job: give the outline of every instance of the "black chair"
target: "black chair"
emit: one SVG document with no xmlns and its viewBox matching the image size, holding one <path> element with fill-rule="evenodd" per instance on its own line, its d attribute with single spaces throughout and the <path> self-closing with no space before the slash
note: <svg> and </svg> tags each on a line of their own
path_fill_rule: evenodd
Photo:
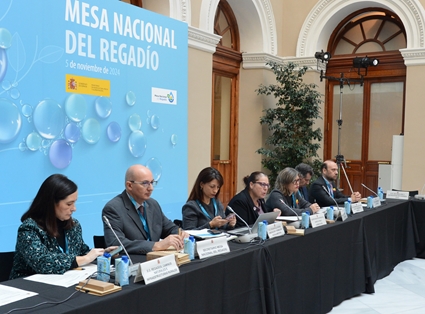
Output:
<svg viewBox="0 0 425 314">
<path fill-rule="evenodd" d="M 97 248 L 106 248 L 106 246 L 104 236 L 98 236 L 94 235 L 93 237 L 94 247 Z"/>
<path fill-rule="evenodd" d="M 392 191 L 407 192 L 409 192 L 409 196 L 411 197 L 415 197 L 413 196 L 418 195 L 418 190 L 406 191 L 394 189 L 392 189 Z"/>
<path fill-rule="evenodd" d="M 176 225 L 180 228 L 182 228 L 182 220 L 176 219 L 173 221 L 175 225 Z"/>
<path fill-rule="evenodd" d="M 14 252 L 0 252 L 0 282 L 9 280 L 10 273 L 12 269 L 13 264 Z"/>
</svg>

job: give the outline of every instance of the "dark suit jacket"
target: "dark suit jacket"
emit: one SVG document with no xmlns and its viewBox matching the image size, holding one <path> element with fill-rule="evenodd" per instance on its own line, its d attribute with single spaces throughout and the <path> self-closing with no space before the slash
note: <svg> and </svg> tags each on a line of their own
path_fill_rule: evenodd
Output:
<svg viewBox="0 0 425 314">
<path fill-rule="evenodd" d="M 195 200 L 189 200 L 182 208 L 182 217 L 183 229 L 188 230 L 199 230 L 207 228 L 210 229 L 209 223 L 212 219 L 207 218 L 204 214 Z M 222 203 L 216 198 L 217 210 L 217 215 L 221 216 L 222 218 L 226 218 L 224 211 Z M 216 213 L 213 212 L 209 212 L 209 207 L 203 207 L 213 219 Z M 225 224 L 221 229 L 226 229 L 229 224 Z"/>
<path fill-rule="evenodd" d="M 327 188 L 326 183 L 321 175 L 320 177 L 311 184 L 309 194 L 310 192 L 310 202 L 314 203 L 315 202 L 321 207 L 331 206 L 335 205 L 335 200 L 339 204 L 344 204 L 344 202 L 348 200 L 349 196 L 347 196 L 342 193 L 334 188 L 333 187 L 334 200 L 324 191 L 323 187 Z"/>
<path fill-rule="evenodd" d="M 144 209 L 151 239 L 151 241 L 149 241 L 139 216 L 133 204 L 124 189 L 122 193 L 114 198 L 106 204 L 102 211 L 102 215 L 107 217 L 115 232 L 125 247 L 129 254 L 145 254 L 151 251 L 155 242 L 165 238 L 171 234 L 178 234 L 178 227 L 164 215 L 158 202 L 151 198 L 146 201 L 146 205 Z M 104 230 L 105 242 L 107 246 L 120 245 L 110 228 L 104 223 Z"/>
<path fill-rule="evenodd" d="M 307 201 L 309 201 L 309 192 L 307 186 L 304 186 L 299 188 L 299 192 L 303 198 Z"/>
<path fill-rule="evenodd" d="M 232 198 L 228 204 L 241 218 L 245 220 L 248 225 L 253 225 L 258 217 L 259 215 L 255 208 L 254 203 L 246 188 Z M 245 225 L 237 216 L 237 221 L 235 227 L 244 227 Z M 261 206 L 263 211 L 267 212 L 265 204 L 264 199 L 260 199 Z M 226 210 L 226 214 L 232 213 L 228 210 Z"/>
</svg>

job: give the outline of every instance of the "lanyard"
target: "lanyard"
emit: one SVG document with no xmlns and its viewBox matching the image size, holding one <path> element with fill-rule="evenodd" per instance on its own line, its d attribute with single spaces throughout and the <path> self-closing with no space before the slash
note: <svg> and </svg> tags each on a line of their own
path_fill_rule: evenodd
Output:
<svg viewBox="0 0 425 314">
<path fill-rule="evenodd" d="M 138 209 L 138 207 L 140 207 L 131 195 L 128 194 L 130 198 L 130 199 L 135 207 L 136 211 L 137 212 L 142 223 L 142 224 L 147 236 L 147 240 L 150 241 L 151 241 L 150 233 L 146 218 L 142 215 Z M 145 214 L 146 208 L 146 200 L 143 204 L 144 212 Z"/>
<path fill-rule="evenodd" d="M 297 200 L 295 196 L 295 193 L 293 193 L 292 196 L 292 201 L 293 205 L 292 203 L 292 208 L 298 208 L 298 204 Z"/>
<path fill-rule="evenodd" d="M 334 195 L 333 191 L 332 186 L 329 181 L 327 181 L 324 177 L 324 180 L 326 184 L 330 194 L 332 197 L 333 199 Z"/>
<path fill-rule="evenodd" d="M 137 210 L 139 217 L 140 218 L 143 225 L 143 227 L 147 235 L 147 240 L 150 241 L 151 241 L 150 235 L 149 228 L 147 224 L 147 222 L 144 216 L 144 215 L 141 214 L 139 210 Z M 143 203 L 144 212 L 145 214 L 146 206 L 146 202 Z"/>
<path fill-rule="evenodd" d="M 59 244 L 59 249 L 60 249 L 62 253 L 66 253 L 67 254 L 69 253 L 68 246 L 68 241 L 66 235 L 67 234 L 64 234 L 65 248 L 65 252 L 63 249 Z"/>
<path fill-rule="evenodd" d="M 211 220 L 214 218 L 211 218 L 207 211 L 205 209 L 199 201 L 200 200 L 196 200 L 196 201 L 198 205 L 201 209 L 203 213 L 206 217 L 207 218 Z M 213 217 L 217 216 L 217 206 L 215 198 L 212 198 L 212 201 L 214 206 L 215 212 L 215 216 Z"/>
</svg>

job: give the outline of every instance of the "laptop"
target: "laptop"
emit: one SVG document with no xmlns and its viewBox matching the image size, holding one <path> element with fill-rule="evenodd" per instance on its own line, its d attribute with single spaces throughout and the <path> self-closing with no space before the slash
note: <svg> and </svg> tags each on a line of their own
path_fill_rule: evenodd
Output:
<svg viewBox="0 0 425 314">
<path fill-rule="evenodd" d="M 274 223 L 279 214 L 279 212 L 266 212 L 268 213 L 264 213 L 260 214 L 251 229 L 251 233 L 257 233 L 258 231 L 258 224 L 263 221 L 266 220 L 269 224 Z M 232 230 L 228 230 L 226 231 L 228 234 L 240 236 L 245 235 L 250 233 L 248 228 L 246 227 L 241 227 Z"/>
</svg>

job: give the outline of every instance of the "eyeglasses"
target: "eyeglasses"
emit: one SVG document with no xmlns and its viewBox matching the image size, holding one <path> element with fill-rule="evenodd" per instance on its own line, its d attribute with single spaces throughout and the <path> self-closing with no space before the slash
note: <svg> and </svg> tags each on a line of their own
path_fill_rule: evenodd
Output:
<svg viewBox="0 0 425 314">
<path fill-rule="evenodd" d="M 154 188 L 155 187 L 157 183 L 158 182 L 154 180 L 150 181 L 147 181 L 147 180 L 140 182 L 131 180 L 128 182 L 130 182 L 141 185 L 146 188 L 148 188 L 151 184 Z"/>
<path fill-rule="evenodd" d="M 297 180 L 292 181 L 292 184 L 297 185 L 299 185 L 300 181 L 300 179 L 295 179 Z"/>
<path fill-rule="evenodd" d="M 258 184 L 263 188 L 267 188 L 267 189 L 271 186 L 269 184 L 262 182 L 253 182 Z"/>
</svg>

